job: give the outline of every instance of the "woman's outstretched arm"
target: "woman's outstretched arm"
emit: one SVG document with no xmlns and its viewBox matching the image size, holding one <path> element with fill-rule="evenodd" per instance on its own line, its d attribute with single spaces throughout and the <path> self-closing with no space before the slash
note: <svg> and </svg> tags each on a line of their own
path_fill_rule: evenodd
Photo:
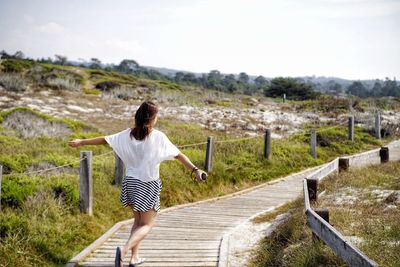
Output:
<svg viewBox="0 0 400 267">
<path fill-rule="evenodd" d="M 190 171 L 195 172 L 197 181 L 203 181 L 203 175 L 204 173 L 207 177 L 207 173 L 200 169 L 195 166 L 185 154 L 181 153 L 179 153 L 178 156 L 175 157 L 175 159 L 179 160 L 184 166 L 190 170 Z"/>
<path fill-rule="evenodd" d="M 72 147 L 77 147 L 85 145 L 102 145 L 107 143 L 104 137 L 105 136 L 101 136 L 101 137 L 92 138 L 88 139 L 75 139 L 71 141 L 69 141 L 68 145 Z"/>
</svg>

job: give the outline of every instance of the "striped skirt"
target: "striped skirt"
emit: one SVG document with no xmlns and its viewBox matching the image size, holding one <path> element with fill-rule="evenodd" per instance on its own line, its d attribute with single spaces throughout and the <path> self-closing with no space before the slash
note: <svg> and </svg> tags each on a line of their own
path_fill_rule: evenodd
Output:
<svg viewBox="0 0 400 267">
<path fill-rule="evenodd" d="M 162 183 L 160 179 L 154 181 L 146 182 L 140 180 L 129 176 L 125 176 L 122 181 L 122 186 L 121 191 L 120 200 L 124 207 L 131 206 L 134 211 L 143 212 L 153 209 L 158 212 L 160 209 L 160 195 L 162 188 Z"/>
</svg>

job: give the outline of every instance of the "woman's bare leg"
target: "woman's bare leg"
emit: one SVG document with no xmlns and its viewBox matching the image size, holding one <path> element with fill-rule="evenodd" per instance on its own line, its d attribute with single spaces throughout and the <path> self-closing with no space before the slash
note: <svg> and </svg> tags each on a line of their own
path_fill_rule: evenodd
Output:
<svg viewBox="0 0 400 267">
<path fill-rule="evenodd" d="M 130 250 L 139 244 L 141 240 L 145 238 L 152 228 L 154 224 L 154 220 L 157 214 L 158 213 L 154 210 L 152 209 L 146 212 L 140 212 L 140 219 L 139 226 L 135 229 L 123 248 L 122 247 L 121 253 L 121 257 L 123 258 L 129 250 Z"/>
<path fill-rule="evenodd" d="M 134 211 L 133 210 L 135 220 L 134 221 L 134 226 L 133 224 L 130 235 L 130 239 L 134 233 L 134 232 L 140 225 L 140 212 Z M 137 258 L 138 260 L 138 252 L 140 244 L 140 242 L 138 242 L 138 244 L 133 247 L 132 246 L 131 253 L 132 251 L 130 262 L 132 263 L 136 261 Z"/>
</svg>

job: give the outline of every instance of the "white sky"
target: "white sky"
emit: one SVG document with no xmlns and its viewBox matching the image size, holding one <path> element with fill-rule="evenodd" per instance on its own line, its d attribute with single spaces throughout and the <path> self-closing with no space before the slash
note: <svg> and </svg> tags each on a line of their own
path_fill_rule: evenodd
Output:
<svg viewBox="0 0 400 267">
<path fill-rule="evenodd" d="M 83 0 L 58 1 L 54 0 L 0 0 L 0 48 L 10 53 L 21 50 L 28 56 L 36 58 L 60 54 L 72 59 L 98 57 L 102 62 L 117 63 L 126 58 L 136 60 L 141 65 L 164 67 L 197 72 L 207 72 L 216 69 L 224 73 L 238 73 L 243 71 L 252 75 L 263 75 L 267 77 L 284 76 L 303 76 L 308 75 L 341 77 L 351 79 L 400 78 L 400 0 L 215 0 Z"/>
</svg>

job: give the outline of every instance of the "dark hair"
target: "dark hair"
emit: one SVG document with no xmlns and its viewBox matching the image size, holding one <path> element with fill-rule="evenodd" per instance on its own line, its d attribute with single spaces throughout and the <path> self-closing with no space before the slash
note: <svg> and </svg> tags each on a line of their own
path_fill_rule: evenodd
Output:
<svg viewBox="0 0 400 267">
<path fill-rule="evenodd" d="M 150 133 L 152 129 L 152 123 L 155 119 L 157 115 L 158 111 L 158 106 L 157 108 L 156 104 L 151 101 L 146 101 L 142 103 L 138 109 L 135 114 L 135 127 L 131 130 L 130 134 L 131 138 L 132 136 L 137 140 L 144 140 Z"/>
</svg>

